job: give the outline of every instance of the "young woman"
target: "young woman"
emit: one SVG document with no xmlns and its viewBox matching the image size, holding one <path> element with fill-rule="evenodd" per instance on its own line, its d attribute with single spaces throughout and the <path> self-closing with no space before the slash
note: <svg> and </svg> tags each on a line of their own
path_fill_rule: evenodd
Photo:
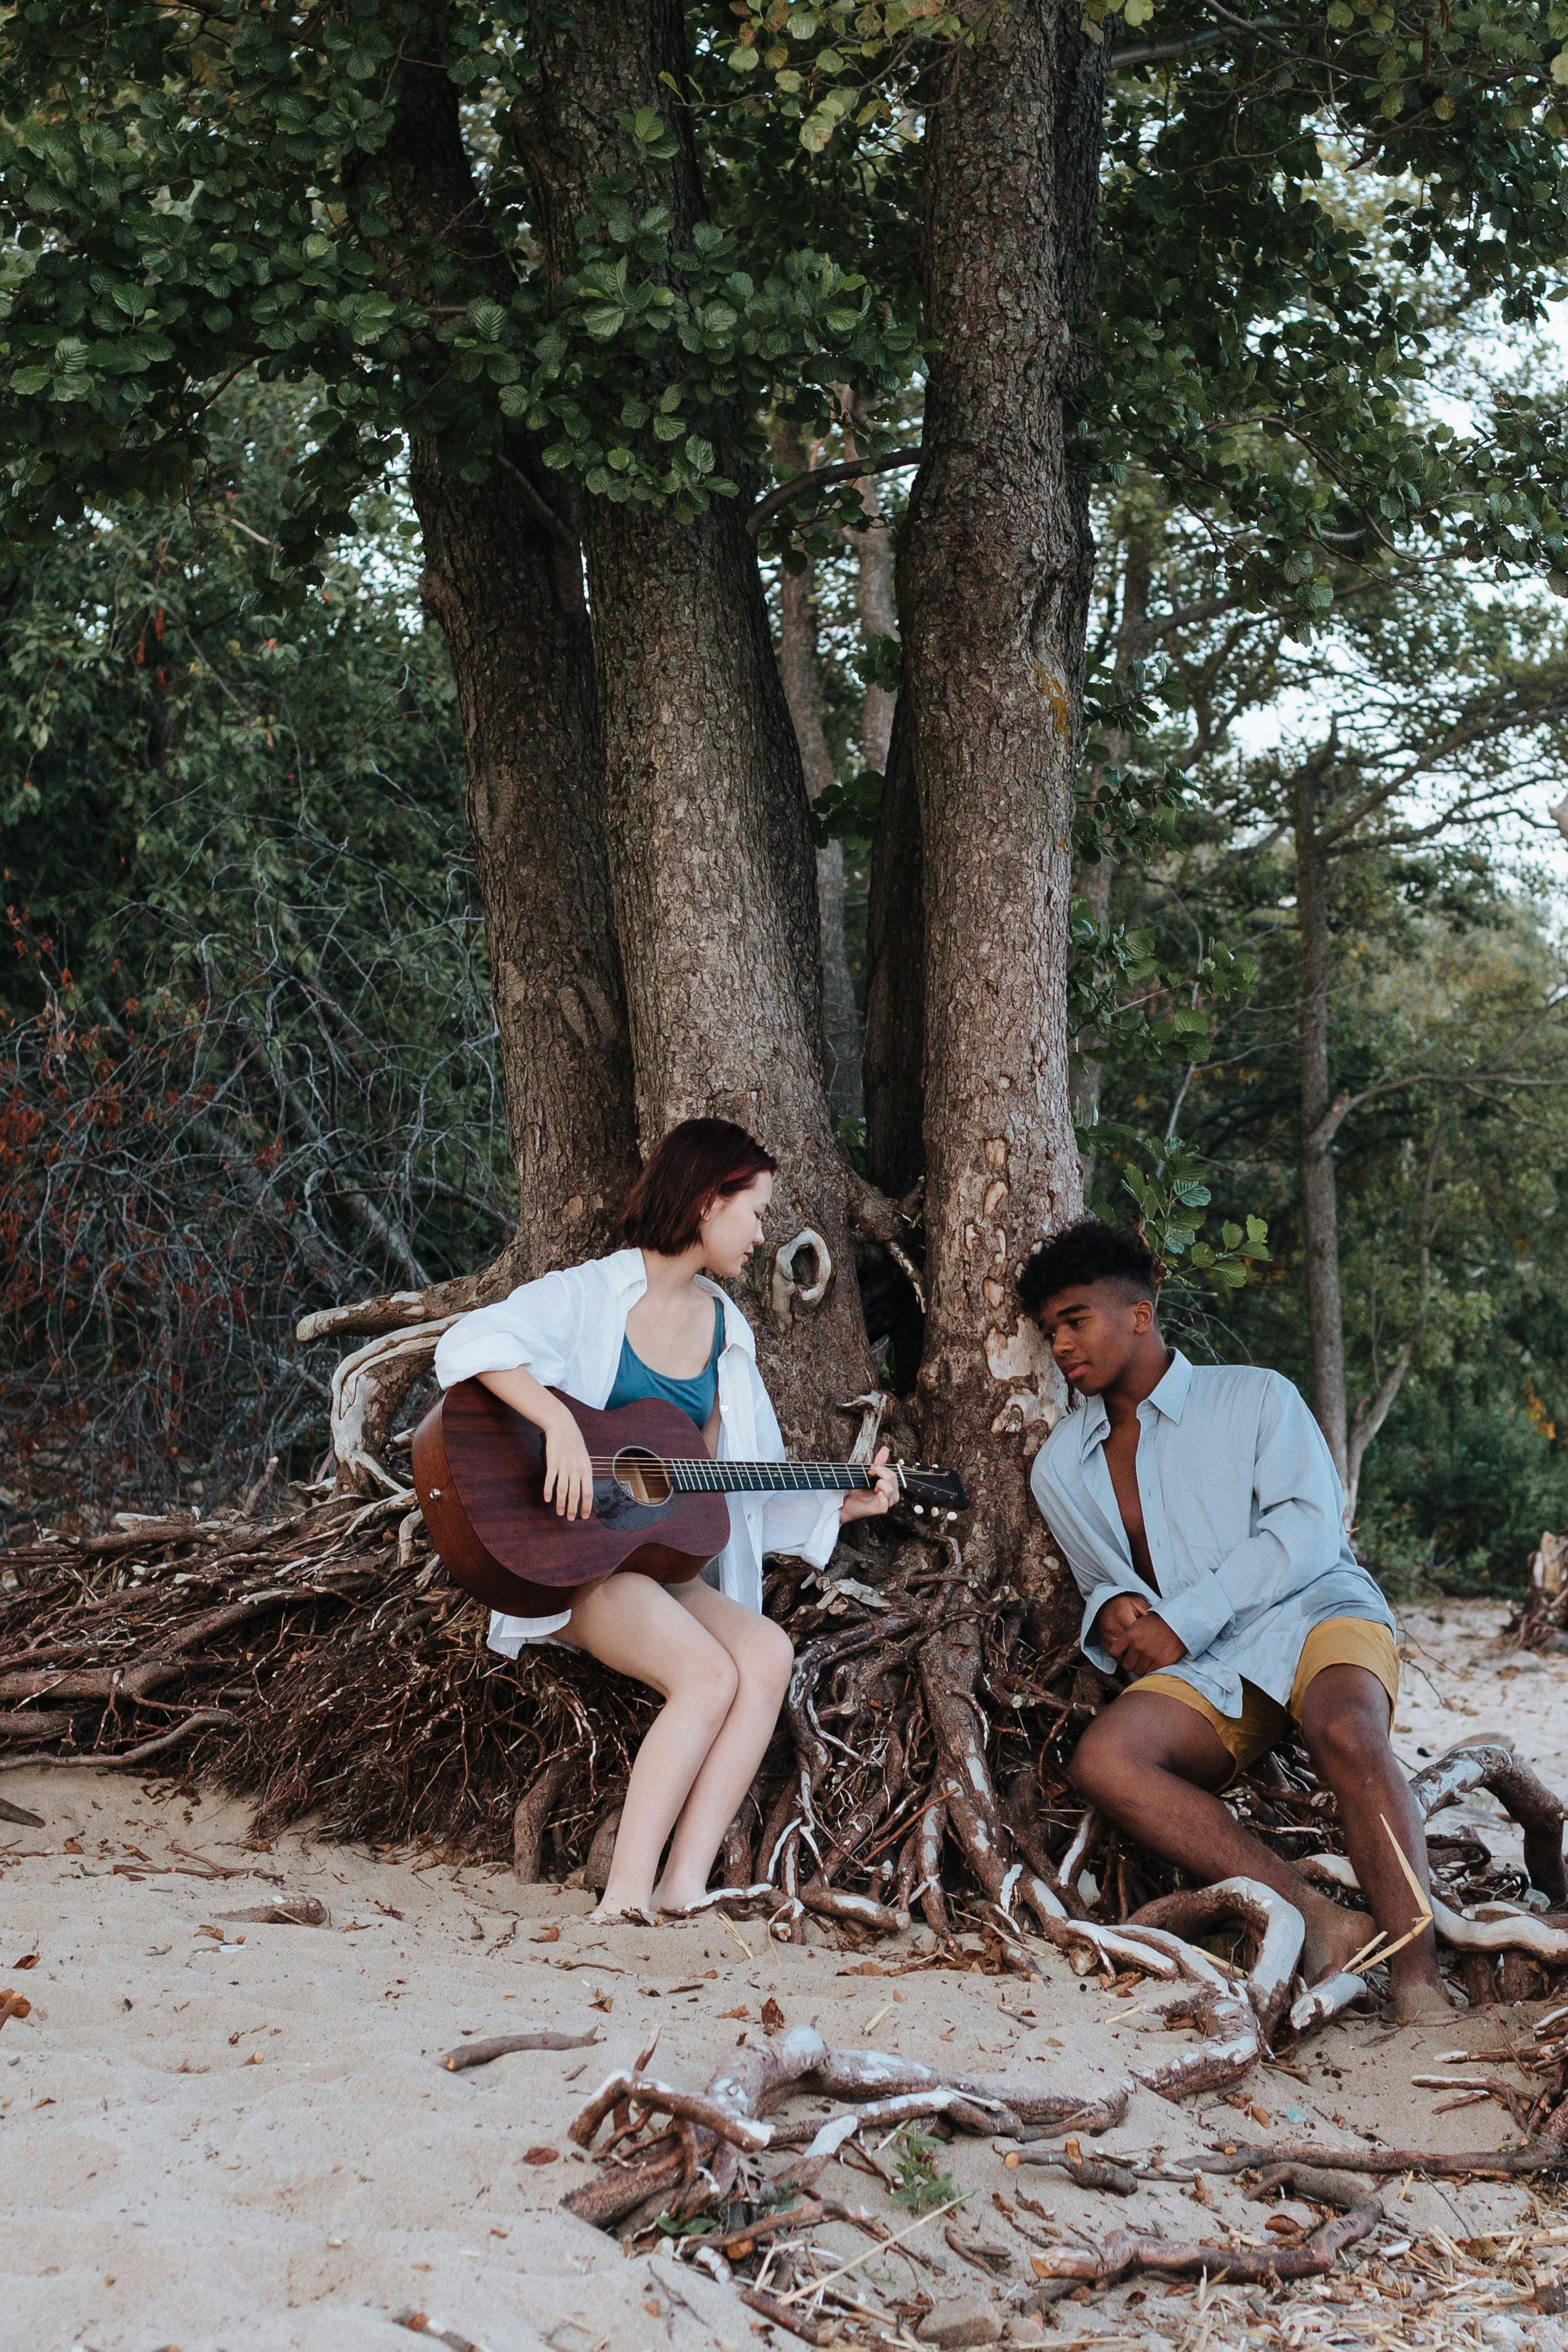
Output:
<svg viewBox="0 0 1568 2352">
<path fill-rule="evenodd" d="M 710 1276 L 731 1282 L 761 1241 L 777 1162 L 740 1127 L 706 1118 L 680 1124 L 656 1148 L 629 1194 L 622 1218 L 632 1247 L 522 1286 L 503 1303 L 466 1315 L 439 1340 L 434 1367 L 443 1388 L 476 1377 L 545 1433 L 547 1497 L 566 1520 L 591 1513 L 593 1473 L 580 1432 L 549 1389 L 609 1410 L 651 1396 L 675 1402 L 698 1423 L 716 1457 L 783 1460 L 780 1429 L 756 1366 L 754 1338 L 740 1310 Z M 568 1612 L 533 1620 L 492 1614 L 489 1645 L 514 1658 L 523 1643 L 553 1637 L 651 1686 L 666 1699 L 633 1764 L 600 1917 L 645 1919 L 653 1910 L 678 1911 L 701 1897 L 725 1832 L 744 1801 L 772 1734 L 792 1665 L 792 1648 L 783 1630 L 762 1616 L 762 1554 L 781 1549 L 824 1565 L 844 1521 L 885 1512 L 897 1491 L 891 1471 L 869 1493 L 730 1496 L 730 1543 L 705 1575 L 677 1586 L 623 1570 L 582 1594 Z"/>
</svg>

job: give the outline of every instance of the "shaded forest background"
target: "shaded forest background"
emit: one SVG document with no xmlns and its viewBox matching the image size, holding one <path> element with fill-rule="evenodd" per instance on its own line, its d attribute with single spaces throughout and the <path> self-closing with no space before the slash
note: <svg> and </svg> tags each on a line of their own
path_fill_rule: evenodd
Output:
<svg viewBox="0 0 1568 2352">
<path fill-rule="evenodd" d="M 215 1503 L 319 1470 L 333 1346 L 296 1346 L 298 1315 L 368 1288 L 422 1285 L 483 1262 L 506 1238 L 514 1201 L 480 912 L 463 810 L 461 736 L 443 641 L 419 616 L 417 524 L 395 481 L 359 504 L 356 531 L 303 604 L 269 611 L 256 592 L 253 547 L 268 539 L 309 401 L 285 386 L 230 394 L 213 495 L 180 514 L 94 513 L 16 583 L 0 614 L 6 958 L 0 974 L 0 1216 L 7 1523 L 78 1524 L 116 1509 Z M 1115 751 L 1162 781 L 1164 838 L 1113 870 L 1081 869 L 1080 943 L 1118 926 L 1116 985 L 1091 954 L 1074 1007 L 1080 1129 L 1092 1206 L 1124 1223 L 1151 1209 L 1171 1255 L 1167 1323 L 1197 1356 L 1276 1363 L 1310 1386 L 1301 1244 L 1298 934 L 1290 780 L 1327 742 L 1355 780 L 1411 760 L 1437 692 L 1519 684 L 1558 659 L 1552 607 L 1449 581 L 1296 642 L 1284 620 L 1228 612 L 1161 632 L 1160 618 L 1201 602 L 1203 551 L 1143 485 L 1101 503 L 1092 685 L 1123 665 L 1140 613 L 1146 732 Z M 1517 1585 L 1541 1529 L 1568 1520 L 1568 1310 L 1564 1309 L 1568 1106 L 1552 1084 L 1565 976 L 1552 869 L 1506 813 L 1541 814 L 1552 727 L 1524 759 L 1472 749 L 1458 818 L 1417 780 L 1396 803 L 1415 840 L 1371 839 L 1341 860 L 1333 890 L 1332 1051 L 1338 1086 L 1360 1096 L 1336 1139 L 1343 1307 L 1353 1401 L 1374 1396 L 1404 1348 L 1410 1361 L 1365 1460 L 1356 1528 L 1364 1554 L 1402 1589 Z M 801 574 L 771 570 L 773 621 L 808 614 L 833 838 L 842 845 L 846 962 L 863 1003 L 866 862 L 879 777 L 865 763 L 866 730 L 897 686 L 896 646 L 865 624 L 861 543 L 839 530 Z M 1267 1222 L 1269 1255 L 1242 1287 L 1217 1287 L 1189 1258 L 1194 1236 L 1250 1215 Z M 897 1330 L 910 1303 L 872 1285 L 867 1310 L 889 1376 L 908 1386 Z M 1163 974 L 1180 964 L 1197 974 L 1182 1001 Z M 895 534 L 900 493 L 883 479 L 880 503 Z M 1541 1085 L 1491 1082 L 1528 1067 Z"/>
</svg>

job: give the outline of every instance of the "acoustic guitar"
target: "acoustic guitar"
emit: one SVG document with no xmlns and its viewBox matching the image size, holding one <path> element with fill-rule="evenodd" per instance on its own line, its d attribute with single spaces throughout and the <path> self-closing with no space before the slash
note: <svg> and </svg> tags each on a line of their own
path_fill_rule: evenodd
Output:
<svg viewBox="0 0 1568 2352">
<path fill-rule="evenodd" d="M 873 1470 L 854 1463 L 718 1461 L 709 1454 L 699 1427 L 676 1406 L 648 1399 L 612 1412 L 596 1411 L 554 1390 L 583 1433 L 594 1471 L 592 1517 L 568 1523 L 544 1500 L 545 1447 L 543 1432 L 474 1379 L 447 1390 L 419 1425 L 413 1441 L 413 1481 L 428 1532 L 447 1571 L 460 1587 L 496 1610 L 519 1616 L 559 1614 L 582 1591 L 627 1568 L 663 1581 L 687 1581 L 723 1550 L 730 1536 L 727 1494 L 868 1491 L 876 1483 Z M 893 1465 L 902 1496 L 918 1511 L 951 1515 L 967 1507 L 960 1479 L 945 1470 Z"/>
</svg>

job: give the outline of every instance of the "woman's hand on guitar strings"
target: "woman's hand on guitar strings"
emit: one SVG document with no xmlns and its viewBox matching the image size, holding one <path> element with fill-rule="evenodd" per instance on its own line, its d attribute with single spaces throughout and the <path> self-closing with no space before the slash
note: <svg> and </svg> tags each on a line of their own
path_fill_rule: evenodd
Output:
<svg viewBox="0 0 1568 2352">
<path fill-rule="evenodd" d="M 594 1473 L 587 1444 L 579 1425 L 570 1414 L 560 1409 L 542 1424 L 546 1442 L 546 1468 L 542 1496 L 567 1521 L 592 1517 Z"/>
<path fill-rule="evenodd" d="M 840 1517 L 842 1524 L 869 1517 L 884 1515 L 898 1498 L 897 1474 L 889 1466 L 890 1448 L 884 1444 L 878 1452 L 872 1466 L 876 1475 L 875 1486 L 868 1490 L 856 1490 L 845 1496 L 841 1506 Z"/>
</svg>

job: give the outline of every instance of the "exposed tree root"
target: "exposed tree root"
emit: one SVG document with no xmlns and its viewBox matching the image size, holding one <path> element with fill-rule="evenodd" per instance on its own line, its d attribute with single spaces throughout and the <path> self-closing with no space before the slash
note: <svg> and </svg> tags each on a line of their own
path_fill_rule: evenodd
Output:
<svg viewBox="0 0 1568 2352">
<path fill-rule="evenodd" d="M 1162 1897 L 1134 1914 L 1131 1926 L 1164 1927 L 1188 1940 L 1231 1920 L 1242 1922 L 1258 1937 L 1259 1948 L 1246 1987 L 1264 2041 L 1270 2042 L 1287 2006 L 1305 1937 L 1304 1920 L 1293 1905 L 1256 1881 L 1238 1876 Z"/>
<path fill-rule="evenodd" d="M 1319 2172 L 1307 2162 L 1286 2159 L 1274 2165 L 1257 2194 L 1279 2186 L 1316 2202 L 1331 2202 L 1344 2209 L 1296 2244 L 1234 2248 L 1216 2243 L 1183 2243 L 1116 2232 L 1099 2248 L 1061 2248 L 1033 2258 L 1033 2270 L 1041 2279 L 1110 2287 L 1137 2272 L 1165 2276 L 1204 2275 L 1215 2283 L 1258 2284 L 1326 2275 L 1345 2249 L 1370 2235 L 1384 2219 L 1383 2208 L 1370 2180 L 1342 2173 Z"/>
<path fill-rule="evenodd" d="M 1563 1853 L 1564 1810 L 1563 1803 L 1501 1743 L 1459 1743 L 1424 1769 L 1411 1783 L 1412 1794 L 1426 1819 L 1453 1803 L 1469 1789 L 1482 1785 L 1493 1794 L 1521 1829 L 1525 1864 L 1531 1881 L 1554 1905 L 1568 1903 L 1568 1882 Z"/>
<path fill-rule="evenodd" d="M 642 2073 L 616 2072 L 598 2087 L 569 2128 L 580 2147 L 590 2147 L 607 2117 L 616 2126 L 600 2162 L 613 2168 L 616 2187 L 607 2191 L 602 2178 L 589 2181 L 564 2200 L 570 2210 L 607 2228 L 666 2190 L 670 2141 L 660 2118 L 680 2125 L 683 2189 L 675 2209 L 683 2218 L 722 2209 L 735 2193 L 747 2194 L 742 2160 L 766 2151 L 799 2147 L 802 2152 L 771 2189 L 810 2190 L 823 2169 L 858 2133 L 936 2114 L 954 2128 L 977 2135 L 1110 2129 L 1126 2112 L 1128 2085 L 1098 2103 L 1071 2094 L 995 2083 L 938 2071 L 885 2052 L 829 2048 L 812 2027 L 799 2027 L 758 2048 L 745 2048 L 699 2092 L 685 2091 Z M 794 2091 L 850 2102 L 842 2115 L 800 2123 L 770 2123 L 768 2114 Z M 630 2135 L 654 2126 L 637 2149 L 628 2149 Z"/>
<path fill-rule="evenodd" d="M 1553 1967 L 1568 1967 L 1568 1924 L 1505 1902 L 1477 1907 L 1480 1916 L 1466 1916 L 1448 1907 L 1434 1894 L 1432 1900 L 1433 1924 L 1439 1941 L 1460 1952 L 1496 1954 L 1514 1951 L 1527 1954 Z M 1360 1892 L 1359 1880 L 1347 1856 L 1318 1855 L 1302 1858 L 1299 1865 L 1304 1876 L 1349 1891 Z"/>
<path fill-rule="evenodd" d="M 486 1614 L 450 1588 L 396 1477 L 382 1467 L 374 1496 L 339 1496 L 275 1521 L 173 1517 L 5 1555 L 17 1585 L 0 1598 L 0 1765 L 169 1766 L 253 1796 L 268 1833 L 311 1810 L 341 1834 L 477 1851 L 538 1880 L 584 1868 L 596 1831 L 606 1832 L 654 1699 L 578 1654 L 537 1647 L 507 1666 L 485 1649 Z M 1081 1807 L 1070 1790 L 1066 1759 L 1109 1688 L 1071 1643 L 1037 1652 L 1027 1602 L 1009 1587 L 977 1588 L 950 1534 L 897 1527 L 858 1533 L 845 1581 L 783 1561 L 769 1573 L 768 1606 L 797 1643 L 787 1723 L 724 1843 L 725 1878 L 706 1907 L 768 1906 L 775 1933 L 802 1940 L 808 1929 L 855 1948 L 920 1917 L 960 1966 L 955 1935 L 981 1927 L 985 1964 L 1035 1977 L 1057 1950 L 1081 1973 L 1186 1976 L 1218 2073 L 1241 2066 L 1247 2029 L 1224 1971 L 1195 1978 L 1184 1942 L 1132 1919 L 1213 1920 L 1213 1895 L 1149 1912 L 1176 1876 Z M 1482 1910 L 1453 1933 L 1469 1973 L 1502 1965 L 1478 1997 L 1548 1989 L 1531 1971 L 1568 1969 L 1568 1922 L 1487 1909 L 1523 1890 L 1476 1837 L 1428 1840 L 1444 1916 Z M 1526 1822 L 1536 1877 L 1545 1882 L 1563 1819 L 1555 1800 L 1500 1746 L 1469 1744 L 1427 1769 L 1418 1791 L 1433 1808 L 1483 1782 Z M 1257 1834 L 1298 1855 L 1303 1832 L 1339 1843 L 1304 1759 L 1277 1750 L 1228 1799 Z M 1262 2042 L 1278 2028 L 1291 1989 L 1271 1896 L 1249 1914 L 1226 1911 L 1261 1939 L 1253 1985 Z M 433 1326 L 392 1301 L 371 1317 L 382 1338 Z M 1296 2032 L 1327 2015 L 1325 1988 L 1297 2000 Z"/>
</svg>

